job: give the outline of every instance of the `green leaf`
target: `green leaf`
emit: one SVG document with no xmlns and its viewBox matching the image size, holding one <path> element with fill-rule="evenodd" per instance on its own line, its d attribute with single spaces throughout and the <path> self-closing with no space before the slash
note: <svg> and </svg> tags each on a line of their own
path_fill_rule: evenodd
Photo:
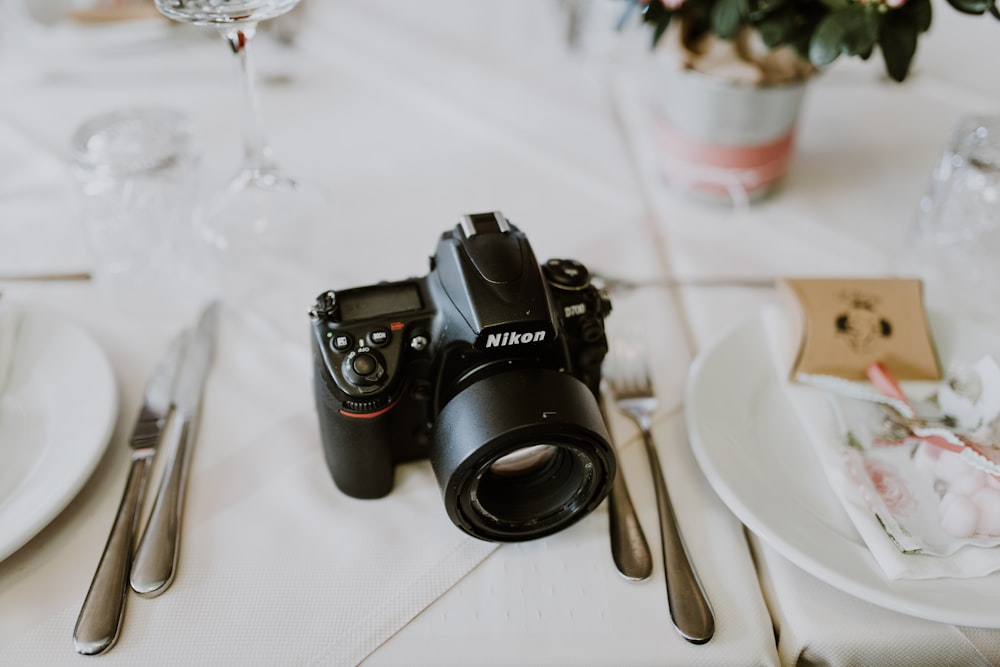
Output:
<svg viewBox="0 0 1000 667">
<path fill-rule="evenodd" d="M 850 8 L 837 12 L 843 19 L 845 28 L 843 40 L 843 51 L 850 55 L 862 55 L 866 53 L 871 53 L 879 35 L 879 21 L 880 15 L 873 5 L 855 5 Z"/>
<path fill-rule="evenodd" d="M 795 35 L 795 29 L 794 12 L 781 11 L 771 15 L 757 22 L 756 26 L 761 37 L 765 45 L 769 48 L 774 48 L 789 42 Z"/>
<path fill-rule="evenodd" d="M 919 31 L 918 24 L 906 17 L 887 22 L 880 35 L 879 43 L 888 74 L 894 81 L 901 82 L 906 78 L 916 50 Z"/>
<path fill-rule="evenodd" d="M 696 41 L 700 36 L 712 31 L 711 19 L 714 3 L 710 1 L 704 1 L 688 0 L 682 5 L 684 40 Z"/>
<path fill-rule="evenodd" d="M 812 37 L 821 21 L 828 15 L 828 9 L 820 3 L 809 3 L 803 4 L 797 0 L 786 9 L 793 24 L 790 31 L 787 35 L 787 43 L 792 47 L 804 58 L 808 59 L 808 54 Z"/>
<path fill-rule="evenodd" d="M 994 4 L 993 0 L 948 0 L 949 4 L 958 11 L 969 14 L 979 15 L 983 14 L 987 11 L 991 10 Z"/>
<path fill-rule="evenodd" d="M 809 59 L 817 67 L 828 65 L 843 53 L 864 57 L 871 52 L 878 38 L 879 24 L 879 15 L 873 5 L 856 4 L 835 10 L 820 21 L 809 44 Z"/>
<path fill-rule="evenodd" d="M 712 9 L 711 16 L 712 30 L 719 36 L 725 39 L 730 39 L 735 36 L 737 32 L 744 22 L 745 18 L 749 12 L 748 0 L 717 0 Z"/>
<path fill-rule="evenodd" d="M 837 20 L 835 14 L 830 14 L 820 22 L 810 42 L 808 56 L 813 65 L 817 67 L 823 67 L 833 62 L 842 52 L 842 47 L 845 29 L 841 21 Z"/>
<path fill-rule="evenodd" d="M 905 6 L 900 10 L 913 17 L 916 24 L 917 28 L 920 33 L 926 32 L 931 26 L 933 16 L 931 0 L 909 0 Z M 996 0 L 988 0 L 993 3 Z"/>
<path fill-rule="evenodd" d="M 656 25 L 652 37 L 652 46 L 656 46 L 665 33 L 669 25 L 670 18 L 668 17 L 661 20 L 661 22 Z"/>
<path fill-rule="evenodd" d="M 673 15 L 671 11 L 667 10 L 663 4 L 657 1 L 649 3 L 643 10 L 642 14 L 643 22 L 654 26 L 652 38 L 652 45 L 655 47 L 666 31 Z"/>
<path fill-rule="evenodd" d="M 791 4 L 794 4 L 793 0 L 757 0 L 751 3 L 750 10 L 750 15 L 765 15 L 782 9 L 787 7 Z"/>
</svg>

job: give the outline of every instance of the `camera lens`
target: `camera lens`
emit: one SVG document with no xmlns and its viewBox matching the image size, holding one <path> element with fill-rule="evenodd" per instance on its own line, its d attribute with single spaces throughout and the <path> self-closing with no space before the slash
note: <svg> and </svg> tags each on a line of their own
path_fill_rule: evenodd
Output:
<svg viewBox="0 0 1000 667">
<path fill-rule="evenodd" d="M 453 522 L 472 536 L 495 541 L 519 541 L 543 537 L 567 527 L 594 509 L 605 498 L 615 474 L 614 454 L 594 395 L 574 376 L 547 369 L 517 369 L 482 378 L 456 395 L 442 410 L 435 423 L 429 455 L 442 491 L 446 509 Z"/>
</svg>

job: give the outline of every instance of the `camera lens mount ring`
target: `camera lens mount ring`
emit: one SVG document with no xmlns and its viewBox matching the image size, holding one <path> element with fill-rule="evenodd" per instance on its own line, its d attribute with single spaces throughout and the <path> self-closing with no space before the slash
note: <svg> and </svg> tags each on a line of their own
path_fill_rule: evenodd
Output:
<svg viewBox="0 0 1000 667">
<path fill-rule="evenodd" d="M 595 472 L 600 466 L 594 463 L 591 453 L 583 443 L 567 442 L 523 446 L 486 462 L 468 480 L 467 491 L 459 495 L 460 508 L 469 525 L 476 524 L 479 531 L 495 531 L 506 540 L 512 540 L 515 533 L 525 535 L 524 540 L 553 532 L 577 520 L 595 494 L 599 480 Z M 536 447 L 550 448 L 551 454 L 549 461 L 516 474 L 499 474 L 495 471 L 498 460 L 514 455 L 521 450 Z"/>
</svg>

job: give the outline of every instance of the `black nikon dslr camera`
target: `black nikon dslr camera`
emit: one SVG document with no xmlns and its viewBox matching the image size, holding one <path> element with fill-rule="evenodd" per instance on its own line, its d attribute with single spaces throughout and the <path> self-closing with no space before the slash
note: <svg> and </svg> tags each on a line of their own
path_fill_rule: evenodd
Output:
<svg viewBox="0 0 1000 667">
<path fill-rule="evenodd" d="M 525 235 L 497 212 L 463 216 L 457 227 L 442 234 L 427 277 L 322 293 L 311 312 L 315 368 L 314 389 L 325 456 L 336 485 L 348 496 L 378 498 L 392 490 L 395 463 L 429 457 L 449 516 L 458 527 L 477 538 L 498 541 L 518 541 L 541 537 L 559 531 L 592 511 L 606 496 L 616 475 L 616 460 L 597 401 L 602 361 L 608 349 L 603 322 L 611 307 L 605 294 L 590 283 L 586 268 L 574 260 L 552 260 L 539 267 Z"/>
</svg>

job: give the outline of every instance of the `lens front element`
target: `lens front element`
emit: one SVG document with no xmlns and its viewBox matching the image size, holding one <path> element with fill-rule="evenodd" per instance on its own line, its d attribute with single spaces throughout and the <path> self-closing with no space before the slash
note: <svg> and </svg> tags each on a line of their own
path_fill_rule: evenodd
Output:
<svg viewBox="0 0 1000 667">
<path fill-rule="evenodd" d="M 549 462 L 556 453 L 557 449 L 552 445 L 541 444 L 524 447 L 501 457 L 489 465 L 488 474 L 499 477 L 508 477 L 524 475 L 538 470 Z"/>
</svg>

